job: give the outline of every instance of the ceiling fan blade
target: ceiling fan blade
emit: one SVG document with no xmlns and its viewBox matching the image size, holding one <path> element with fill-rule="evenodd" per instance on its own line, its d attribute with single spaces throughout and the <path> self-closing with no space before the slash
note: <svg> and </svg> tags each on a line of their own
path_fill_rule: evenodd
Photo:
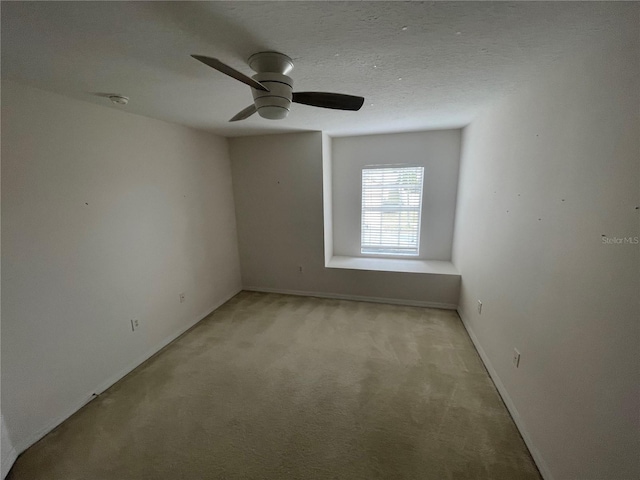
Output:
<svg viewBox="0 0 640 480">
<path fill-rule="evenodd" d="M 358 111 L 362 106 L 364 102 L 364 98 L 359 96 L 321 92 L 294 92 L 292 100 L 294 102 L 318 107 L 343 110 Z"/>
<path fill-rule="evenodd" d="M 247 118 L 254 114 L 257 110 L 254 104 L 253 104 L 248 107 L 244 109 L 234 116 L 234 117 L 229 120 L 229 122 L 233 122 L 246 119 Z"/>
<path fill-rule="evenodd" d="M 259 82 L 227 65 L 215 58 L 198 55 L 190 55 L 195 59 L 217 70 L 258 90 L 269 91 L 269 89 Z"/>
</svg>

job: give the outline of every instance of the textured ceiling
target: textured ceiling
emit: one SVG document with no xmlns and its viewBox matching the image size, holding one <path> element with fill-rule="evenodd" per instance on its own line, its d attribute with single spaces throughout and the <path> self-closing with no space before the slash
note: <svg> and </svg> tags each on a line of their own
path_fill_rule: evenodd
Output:
<svg viewBox="0 0 640 480">
<path fill-rule="evenodd" d="M 229 136 L 302 130 L 324 130 L 333 136 L 465 126 L 480 109 L 537 72 L 588 45 L 615 34 L 617 20 L 633 12 L 628 4 L 588 2 L 314 2 L 2 2 L 2 77 L 80 99 Z M 213 56 L 248 74 L 252 74 L 245 60 L 253 53 L 273 49 L 293 57 L 295 90 L 337 92 L 366 96 L 365 107 L 359 112 L 342 112 L 294 104 L 287 120 L 270 121 L 255 115 L 246 121 L 229 124 L 228 119 L 252 102 L 250 88 L 190 58 L 191 53 Z M 127 107 L 114 107 L 99 93 L 119 93 L 132 98 Z"/>
</svg>

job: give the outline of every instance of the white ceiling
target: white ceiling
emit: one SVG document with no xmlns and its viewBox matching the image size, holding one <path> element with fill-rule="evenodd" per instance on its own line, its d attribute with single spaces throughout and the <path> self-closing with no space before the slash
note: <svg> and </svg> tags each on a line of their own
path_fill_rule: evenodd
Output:
<svg viewBox="0 0 640 480">
<path fill-rule="evenodd" d="M 560 59 L 615 32 L 615 18 L 625 12 L 622 4 L 591 2 L 262 2 L 2 2 L 2 77 L 101 105 L 231 136 L 302 130 L 323 130 L 334 136 L 466 126 L 480 109 Z M 274 49 L 294 58 L 294 91 L 326 91 L 366 96 L 365 106 L 358 112 L 343 112 L 294 104 L 287 120 L 271 121 L 255 115 L 244 122 L 228 123 L 228 119 L 252 102 L 250 88 L 194 60 L 190 54 L 213 56 L 248 74 L 252 73 L 245 61 L 252 53 Z M 114 107 L 99 93 L 119 93 L 132 98 L 127 107 Z"/>
</svg>

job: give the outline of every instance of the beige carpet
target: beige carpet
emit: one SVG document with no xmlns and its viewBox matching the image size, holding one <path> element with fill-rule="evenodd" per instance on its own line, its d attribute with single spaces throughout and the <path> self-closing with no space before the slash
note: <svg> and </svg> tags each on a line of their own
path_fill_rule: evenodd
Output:
<svg viewBox="0 0 640 480">
<path fill-rule="evenodd" d="M 540 478 L 525 446 L 455 312 L 450 311 L 258 293 L 242 292 L 156 356 L 97 398 L 18 458 L 9 479 L 86 480 L 168 479 L 494 479 L 519 480 Z"/>
</svg>

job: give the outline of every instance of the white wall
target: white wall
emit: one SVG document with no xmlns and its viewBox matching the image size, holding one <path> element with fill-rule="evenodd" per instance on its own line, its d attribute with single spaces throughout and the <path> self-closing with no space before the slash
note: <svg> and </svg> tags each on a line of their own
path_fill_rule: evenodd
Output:
<svg viewBox="0 0 640 480">
<path fill-rule="evenodd" d="M 323 236 L 323 135 L 317 132 L 234 138 L 229 140 L 231 155 L 243 284 L 245 288 L 269 291 L 292 292 L 379 299 L 391 299 L 397 301 L 448 306 L 456 305 L 459 292 L 459 277 L 452 275 L 437 275 L 333 269 L 325 268 Z M 303 267 L 302 273 L 297 269 Z"/>
<path fill-rule="evenodd" d="M 411 258 L 417 259 L 450 261 L 451 257 L 460 154 L 461 130 L 432 131 L 334 138 L 332 152 L 333 228 L 333 255 L 361 257 L 361 194 L 362 186 L 361 173 L 364 166 L 371 165 L 389 165 L 406 164 L 425 167 L 419 255 Z"/>
<path fill-rule="evenodd" d="M 21 451 L 96 394 L 241 289 L 230 166 L 226 140 L 213 135 L 28 88 L 2 82 L 2 410 L 13 444 Z M 140 330 L 131 332 L 131 318 L 140 319 Z M 179 292 L 187 294 L 185 303 L 179 303 Z"/>
<path fill-rule="evenodd" d="M 0 414 L 0 451 L 1 455 L 0 478 L 5 478 L 17 456 L 17 453 L 14 447 L 5 424 L 4 416 Z"/>
<path fill-rule="evenodd" d="M 0 355 L 0 478 L 4 479 L 17 456 L 17 453 L 14 447 L 5 423 L 4 415 L 2 414 L 1 403 L 1 396 L 2 388 L 1 373 L 2 369 L 1 364 L 1 353 Z M 0 354 L 1 352 L 1 316 L 0 314 Z M 0 278 L 1 276 L 1 268 L 0 270 Z"/>
<path fill-rule="evenodd" d="M 453 261 L 462 274 L 460 313 L 531 447 L 547 479 L 640 479 L 638 461 L 640 426 L 638 422 L 640 321 L 640 244 L 603 244 L 603 237 L 636 237 L 640 235 L 640 75 L 637 4 L 629 7 L 628 25 L 614 25 L 611 32 L 631 31 L 630 40 L 618 38 L 609 49 L 572 59 L 549 74 L 546 79 L 512 95 L 477 118 L 464 131 Z M 514 346 L 522 353 L 519 369 L 511 365 Z M 484 301 L 482 315 L 477 314 L 477 299 Z"/>
<path fill-rule="evenodd" d="M 332 174 L 332 138 L 327 134 L 322 132 L 322 161 L 323 183 L 323 208 L 324 222 L 323 226 L 324 230 L 324 251 L 325 265 L 333 256 L 334 251 L 333 242 L 333 197 Z"/>
</svg>

